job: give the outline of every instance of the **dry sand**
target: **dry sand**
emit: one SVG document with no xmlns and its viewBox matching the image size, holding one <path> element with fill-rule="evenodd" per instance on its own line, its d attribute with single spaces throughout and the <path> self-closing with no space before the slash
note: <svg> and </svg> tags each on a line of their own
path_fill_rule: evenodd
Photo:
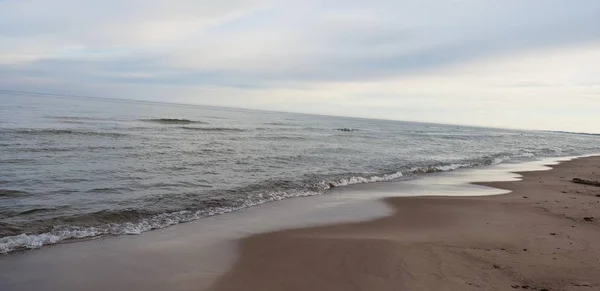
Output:
<svg viewBox="0 0 600 291">
<path fill-rule="evenodd" d="M 523 172 L 523 181 L 484 183 L 484 185 L 513 190 L 511 194 L 482 197 L 438 197 L 390 198 L 385 200 L 396 210 L 392 216 L 367 222 L 342 224 L 280 231 L 252 236 L 242 241 L 240 258 L 231 271 L 225 274 L 212 286 L 212 290 L 345 290 L 553 290 L 600 290 L 600 187 L 572 183 L 571 179 L 576 177 L 591 180 L 600 180 L 600 157 L 590 157 L 562 163 L 549 171 Z"/>
</svg>

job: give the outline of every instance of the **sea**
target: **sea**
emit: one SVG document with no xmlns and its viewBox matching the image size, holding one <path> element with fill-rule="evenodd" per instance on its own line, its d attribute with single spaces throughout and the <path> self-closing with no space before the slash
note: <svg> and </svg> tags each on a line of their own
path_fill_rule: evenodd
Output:
<svg viewBox="0 0 600 291">
<path fill-rule="evenodd" d="M 315 115 L 189 105 L 92 98 L 64 97 L 22 93 L 0 92 L 0 254 L 64 242 L 110 235 L 131 235 L 288 198 L 327 194 L 329 189 L 353 184 L 420 179 L 429 173 L 554 157 L 600 153 L 600 136 L 562 132 L 530 131 Z"/>
</svg>

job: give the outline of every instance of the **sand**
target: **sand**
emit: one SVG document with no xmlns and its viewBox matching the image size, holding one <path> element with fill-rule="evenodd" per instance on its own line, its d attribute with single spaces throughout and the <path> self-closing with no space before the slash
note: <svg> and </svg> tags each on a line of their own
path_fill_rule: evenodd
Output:
<svg viewBox="0 0 600 291">
<path fill-rule="evenodd" d="M 600 180 L 600 157 L 590 157 L 562 163 L 552 170 L 522 173 L 524 181 L 481 183 L 488 186 L 512 190 L 510 194 L 481 197 L 433 197 L 387 198 L 386 202 L 396 211 L 391 216 L 366 222 L 351 223 L 278 231 L 250 236 L 241 242 L 241 256 L 230 271 L 220 277 L 211 290 L 415 290 L 600 290 L 600 187 L 572 183 L 570 179 Z"/>
</svg>

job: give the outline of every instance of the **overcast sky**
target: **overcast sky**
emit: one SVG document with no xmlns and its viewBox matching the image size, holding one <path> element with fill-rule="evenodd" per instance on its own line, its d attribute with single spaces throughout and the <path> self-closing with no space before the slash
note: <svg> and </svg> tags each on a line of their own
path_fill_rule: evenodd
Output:
<svg viewBox="0 0 600 291">
<path fill-rule="evenodd" d="M 181 0 L 177 1 L 121 0 L 88 1 L 80 0 L 0 0 L 0 89 L 44 92 L 182 103 L 202 104 L 324 114 L 488 126 L 600 132 L 600 0 L 420 0 L 322 1 Z"/>
</svg>

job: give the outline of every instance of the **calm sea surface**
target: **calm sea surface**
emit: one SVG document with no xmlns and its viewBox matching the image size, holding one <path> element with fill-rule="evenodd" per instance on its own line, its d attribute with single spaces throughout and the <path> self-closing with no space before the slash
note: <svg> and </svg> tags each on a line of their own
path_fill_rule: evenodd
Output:
<svg viewBox="0 0 600 291">
<path fill-rule="evenodd" d="M 326 194 L 327 189 L 351 184 L 417 178 L 415 174 L 545 157 L 600 153 L 600 136 L 532 131 L 522 131 L 295 114 L 209 107 L 94 99 L 19 96 L 0 93 L 0 253 L 26 248 L 32 248 L 65 240 L 111 234 L 132 234 L 290 197 Z"/>
</svg>

